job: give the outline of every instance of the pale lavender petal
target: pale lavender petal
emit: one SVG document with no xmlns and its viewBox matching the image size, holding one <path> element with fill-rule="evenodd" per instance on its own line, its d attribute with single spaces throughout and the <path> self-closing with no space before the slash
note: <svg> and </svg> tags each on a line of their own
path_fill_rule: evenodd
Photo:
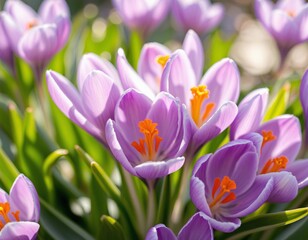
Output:
<svg viewBox="0 0 308 240">
<path fill-rule="evenodd" d="M 4 190 L 0 188 L 0 202 L 8 202 L 9 200 L 9 196 Z"/>
<path fill-rule="evenodd" d="M 116 107 L 115 112 L 115 120 L 117 124 L 122 130 L 126 140 L 130 143 L 134 141 L 138 141 L 139 139 L 144 137 L 144 135 L 140 133 L 138 125 L 139 122 L 145 120 L 148 112 L 151 106 L 152 102 L 145 94 L 138 92 L 134 89 L 128 89 L 122 96 L 119 101 Z"/>
<path fill-rule="evenodd" d="M 42 25 L 31 29 L 24 34 L 20 40 L 18 46 L 18 51 L 19 55 L 29 63 L 38 66 L 46 67 L 45 66 L 47 63 L 57 51 L 57 43 L 58 35 L 56 25 L 52 24 L 45 24 L 47 25 Z"/>
<path fill-rule="evenodd" d="M 260 134 L 253 132 L 254 133 L 249 133 L 244 135 L 244 136 L 241 137 L 241 139 L 245 139 L 250 141 L 254 144 L 256 151 L 256 152 L 260 157 L 261 150 L 263 139 L 263 138 Z"/>
<path fill-rule="evenodd" d="M 181 102 L 185 104 L 187 107 L 190 106 L 190 100 L 192 96 L 190 89 L 193 87 L 197 86 L 197 83 L 194 71 L 189 60 L 187 54 L 182 50 L 176 50 L 169 60 L 166 65 L 162 75 L 161 86 L 161 91 L 166 91 L 170 93 L 174 96 L 179 98 Z"/>
<path fill-rule="evenodd" d="M 67 17 L 59 16 L 56 20 L 55 25 L 56 23 L 57 29 L 57 47 L 56 51 L 58 51 L 62 49 L 67 42 L 71 31 L 71 22 L 69 18 Z"/>
<path fill-rule="evenodd" d="M 200 28 L 199 32 L 201 33 L 204 32 L 208 32 L 210 31 L 219 25 L 223 19 L 225 12 L 224 5 L 220 3 L 215 3 L 214 5 L 213 3 L 207 11 L 207 14 L 203 16 L 203 21 L 201 21 L 202 25 L 200 23 Z"/>
<path fill-rule="evenodd" d="M 39 223 L 33 222 L 27 222 L 21 221 L 19 222 L 10 222 L 6 224 L 4 228 L 0 231 L 0 239 L 5 240 L 31 240 L 35 240 L 40 227 Z"/>
<path fill-rule="evenodd" d="M 307 41 L 308 37 L 308 5 L 306 5 L 301 11 L 297 17 L 296 17 L 294 21 L 295 21 L 297 26 L 298 26 L 298 40 L 301 42 Z"/>
<path fill-rule="evenodd" d="M 287 0 L 278 0 L 276 4 L 276 8 L 278 8 L 285 11 L 294 11 L 296 13 L 302 8 L 305 3 L 305 0 L 295 0 L 291 1 Z"/>
<path fill-rule="evenodd" d="M 227 233 L 232 232 L 236 229 L 240 227 L 241 223 L 241 220 L 238 218 L 233 217 L 227 218 L 229 217 L 225 217 L 219 216 L 221 217 L 217 220 L 213 218 L 209 218 L 208 220 L 213 228 L 221 232 L 225 232 Z"/>
<path fill-rule="evenodd" d="M 304 160 L 297 160 L 287 166 L 286 171 L 288 171 L 292 173 L 296 178 L 298 183 L 298 187 L 301 188 L 306 187 L 308 184 L 308 170 L 307 172 L 308 166 L 308 160 L 306 159 Z"/>
<path fill-rule="evenodd" d="M 81 92 L 81 97 L 84 110 L 85 109 L 87 117 L 91 120 L 92 123 L 100 129 L 104 129 L 106 123 L 109 118 L 114 119 L 114 109 L 117 102 L 120 97 L 120 92 L 119 90 L 111 78 L 101 71 L 93 70 L 88 76 L 84 82 L 84 85 Z"/>
<path fill-rule="evenodd" d="M 170 174 L 176 171 L 182 167 L 184 163 L 185 159 L 184 157 L 179 157 L 177 158 L 172 159 L 168 159 L 165 161 L 148 161 L 134 167 L 136 173 L 140 178 L 152 180 L 154 179 L 161 178 Z"/>
<path fill-rule="evenodd" d="M 105 141 L 102 135 L 102 132 L 86 119 L 85 114 L 83 110 L 81 99 L 79 94 L 75 88 L 66 78 L 59 74 L 50 70 L 46 72 L 47 85 L 49 93 L 53 101 L 64 114 L 75 123 L 99 139 L 104 142 Z"/>
<path fill-rule="evenodd" d="M 262 130 L 267 131 L 272 131 L 273 135 L 276 136 L 275 140 L 268 142 L 263 146 L 261 155 L 260 162 L 259 170 L 261 170 L 266 162 L 270 159 L 279 157 L 284 156 L 288 158 L 288 164 L 294 161 L 300 149 L 302 140 L 300 124 L 298 118 L 292 115 L 282 115 L 263 124 L 255 131 L 261 134 Z"/>
<path fill-rule="evenodd" d="M 192 151 L 196 151 L 200 146 L 212 139 L 225 130 L 226 128 L 230 126 L 237 114 L 238 110 L 236 104 L 232 102 L 226 102 L 212 115 L 210 119 L 201 126 L 195 133 L 192 138 L 191 145 L 192 147 L 193 145 Z"/>
<path fill-rule="evenodd" d="M 12 209 L 15 209 L 20 211 L 20 215 L 19 216 L 21 221 L 33 221 L 37 222 L 39 221 L 40 213 L 40 207 L 38 195 L 34 186 L 30 180 L 22 174 L 20 174 L 16 179 L 14 182 L 12 187 L 10 191 L 10 201 Z"/>
<path fill-rule="evenodd" d="M 131 163 L 136 163 L 138 162 L 138 158 L 132 158 L 129 155 L 130 158 L 128 159 L 123 150 L 123 142 L 125 141 L 121 135 L 121 134 L 118 128 L 113 121 L 113 120 L 109 119 L 106 124 L 105 132 L 106 134 L 106 140 L 111 151 L 117 161 L 130 173 L 136 176 L 137 176 L 137 174 Z M 126 149 L 128 148 L 124 148 L 124 150 Z"/>
<path fill-rule="evenodd" d="M 265 88 L 255 90 L 249 94 L 243 99 L 239 105 L 238 110 L 239 110 L 237 115 L 230 127 L 230 138 L 231 140 L 239 138 L 244 135 L 257 129 L 261 122 L 263 118 L 266 109 L 268 98 L 268 90 L 269 89 Z"/>
<path fill-rule="evenodd" d="M 277 203 L 289 202 L 294 199 L 297 195 L 298 191 L 298 183 L 295 177 L 289 172 L 288 172 L 282 171 L 284 172 L 279 172 L 269 173 L 261 175 L 261 176 L 265 175 L 265 177 L 272 178 L 273 180 L 273 189 L 270 195 L 269 196 L 267 201 Z"/>
<path fill-rule="evenodd" d="M 226 211 L 226 216 L 235 217 L 243 217 L 255 211 L 266 202 L 271 193 L 274 188 L 274 182 L 272 178 L 269 178 L 264 175 L 259 175 L 256 179 L 253 185 L 252 185 L 250 189 L 236 199 L 237 205 L 232 207 L 228 208 L 228 211 Z"/>
<path fill-rule="evenodd" d="M 1 60 L 8 66 L 9 66 L 12 70 L 14 66 L 13 57 L 13 52 L 10 41 L 7 35 L 6 36 L 6 31 L 4 26 L 3 17 L 1 13 L 0 18 L 0 34 L 1 38 L 0 43 L 0 60 Z"/>
<path fill-rule="evenodd" d="M 271 1 L 265 0 L 256 0 L 255 3 L 255 13 L 258 19 L 268 30 L 270 29 L 271 19 L 271 15 L 273 7 L 273 3 Z"/>
<path fill-rule="evenodd" d="M 141 79 L 134 69 L 130 66 L 126 59 L 123 49 L 119 49 L 118 51 L 117 60 L 117 66 L 120 77 L 121 82 L 124 89 L 125 90 L 129 88 L 134 88 L 141 92 L 142 92 L 152 99 L 155 97 L 154 93 L 149 86 L 145 83 L 143 79 Z"/>
<path fill-rule="evenodd" d="M 158 224 L 151 228 L 150 228 L 146 236 L 145 240 L 177 240 L 177 238 L 171 230 L 163 224 Z"/>
<path fill-rule="evenodd" d="M 181 230 L 178 235 L 178 239 L 181 240 L 210 240 L 214 239 L 213 236 L 213 231 L 211 226 L 208 221 L 208 217 L 203 213 L 201 212 L 197 212 L 197 213 L 193 215 Z"/>
<path fill-rule="evenodd" d="M 195 73 L 196 79 L 201 79 L 201 75 L 203 70 L 204 64 L 204 51 L 201 40 L 197 34 L 193 30 L 189 30 L 187 33 L 183 42 L 183 49 L 186 53 L 191 63 L 193 69 Z"/>
<path fill-rule="evenodd" d="M 154 43 L 146 43 L 143 47 L 141 51 L 138 63 L 138 73 L 139 73 L 141 77 L 149 86 L 155 93 L 158 93 L 160 89 L 161 75 L 162 77 L 163 67 L 157 62 L 157 58 L 160 56 L 164 56 L 169 55 L 171 54 L 170 50 L 163 45 L 158 43 L 152 42 Z"/>
<path fill-rule="evenodd" d="M 69 18 L 70 16 L 69 8 L 65 0 L 44 0 L 41 5 L 38 11 L 38 12 L 44 23 L 51 23 L 56 21 L 57 17 L 62 16 L 66 18 Z"/>
<path fill-rule="evenodd" d="M 174 144 L 177 140 L 179 132 L 183 126 L 183 120 L 181 114 L 181 108 L 180 103 L 176 101 L 174 97 L 162 91 L 155 99 L 151 108 L 147 116 L 147 118 L 151 119 L 153 122 L 157 123 L 157 128 L 159 131 L 159 135 L 162 139 L 160 146 L 159 151 L 167 155 L 170 149 L 174 148 Z M 179 143 L 177 147 L 181 147 Z"/>
<path fill-rule="evenodd" d="M 27 30 L 28 26 L 28 24 L 33 22 L 34 21 L 39 21 L 39 18 L 36 12 L 29 6 L 23 2 L 19 0 L 8 0 L 5 5 L 4 7 L 5 11 L 11 15 L 18 28 L 23 31 Z"/>
<path fill-rule="evenodd" d="M 210 68 L 206 73 L 201 80 L 200 85 L 206 85 L 210 92 L 210 96 L 208 100 L 216 104 L 216 109 L 220 107 L 220 106 L 227 101 L 231 101 L 235 102 L 238 100 L 239 94 L 240 75 L 237 66 L 234 61 L 228 58 L 225 58 L 216 63 L 212 66 Z"/>
<path fill-rule="evenodd" d="M 308 90 L 308 70 L 306 70 L 302 78 L 300 88 L 300 99 L 303 110 L 303 112 L 305 123 L 305 145 L 307 145 L 308 143 L 308 100 L 307 96 Z"/>
<path fill-rule="evenodd" d="M 120 89 L 120 82 L 118 74 L 114 66 L 108 61 L 104 59 L 93 53 L 88 53 L 83 55 L 78 65 L 77 80 L 78 87 L 81 91 L 86 78 L 89 73 L 93 70 L 99 70 L 103 72 L 111 78 L 118 86 Z"/>
</svg>

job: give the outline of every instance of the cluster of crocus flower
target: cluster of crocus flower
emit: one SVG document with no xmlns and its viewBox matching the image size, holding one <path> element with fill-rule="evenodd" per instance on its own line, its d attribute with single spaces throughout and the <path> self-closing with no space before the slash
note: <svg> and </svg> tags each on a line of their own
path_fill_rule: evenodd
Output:
<svg viewBox="0 0 308 240">
<path fill-rule="evenodd" d="M 39 199 L 36 191 L 34 186 L 30 180 L 21 173 L 16 179 L 12 186 L 9 195 L 4 190 L 0 189 L 0 239 L 8 240 L 15 239 L 36 239 L 37 234 L 40 226 L 38 223 L 40 215 L 40 208 Z"/>
<path fill-rule="evenodd" d="M 297 0 L 293 1 L 285 0 L 278 0 L 275 5 L 271 0 L 255 0 L 255 12 L 257 17 L 262 24 L 275 40 L 278 46 L 281 56 L 282 64 L 286 57 L 286 56 L 292 47 L 300 43 L 304 42 L 308 40 L 308 23 L 307 19 L 308 9 L 308 4 L 303 0 Z"/>
<path fill-rule="evenodd" d="M 224 6 L 220 3 L 212 3 L 208 0 L 167 0 L 161 1 L 157 0 L 149 1 L 144 0 L 136 2 L 129 0 L 113 0 L 113 4 L 126 25 L 129 27 L 138 31 L 144 36 L 146 36 L 154 30 L 165 18 L 170 8 L 176 25 L 183 31 L 187 31 L 192 29 L 201 35 L 207 33 L 217 26 L 221 22 L 224 15 Z"/>
<path fill-rule="evenodd" d="M 1 49 L 4 48 L 4 53 L 1 53 L 0 57 L 9 67 L 13 68 L 13 53 L 25 60 L 31 65 L 37 78 L 39 78 L 51 58 L 62 48 L 68 39 L 70 31 L 70 18 L 69 9 L 65 1 L 66 0 L 44 0 L 41 5 L 37 13 L 30 7 L 20 0 L 8 0 L 5 4 L 4 9 L 1 13 L 0 18 L 0 30 L 3 34 L 0 41 Z"/>
</svg>

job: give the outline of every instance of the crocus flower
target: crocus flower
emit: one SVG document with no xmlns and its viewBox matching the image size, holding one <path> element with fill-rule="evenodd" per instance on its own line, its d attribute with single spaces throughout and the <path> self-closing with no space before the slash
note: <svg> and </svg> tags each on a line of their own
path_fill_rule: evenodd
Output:
<svg viewBox="0 0 308 240">
<path fill-rule="evenodd" d="M 213 231 L 204 213 L 200 212 L 198 212 L 192 216 L 186 224 L 180 231 L 177 237 L 175 235 L 171 229 L 167 227 L 163 224 L 159 224 L 153 227 L 149 230 L 145 239 L 148 240 L 210 240 L 214 239 L 213 236 Z"/>
<path fill-rule="evenodd" d="M 190 194 L 192 201 L 197 208 L 204 213 L 213 228 L 223 232 L 231 232 L 240 226 L 241 222 L 239 218 L 247 215 L 253 212 L 261 206 L 267 199 L 273 188 L 273 179 L 260 175 L 256 175 L 259 160 L 258 151 L 261 146 L 262 141 L 262 137 L 257 134 L 250 136 L 250 140 L 244 139 L 235 140 L 225 145 L 219 149 L 213 154 L 208 154 L 200 158 L 195 165 L 192 175 L 190 185 Z"/>
<path fill-rule="evenodd" d="M 301 43 L 308 40 L 308 23 L 307 19 L 308 9 L 308 4 L 306 4 L 304 0 L 296 0 L 292 1 L 288 0 L 279 0 L 275 5 L 269 0 L 255 0 L 255 12 L 257 17 L 262 24 L 266 29 L 273 37 L 276 41 L 281 54 L 282 62 L 291 48 L 297 44 Z"/>
<path fill-rule="evenodd" d="M 1 35 L 0 44 L 0 60 L 3 62 L 14 72 L 14 57 L 10 42 L 8 38 L 5 33 L 5 30 L 3 24 L 3 20 L 4 19 L 0 18 L 0 37 Z"/>
<path fill-rule="evenodd" d="M 165 18 L 169 10 L 170 0 L 163 0 L 165 1 L 155 0 L 152 1 L 144 0 L 135 1 L 131 0 L 112 0 L 113 4 L 119 14 L 123 20 L 123 23 L 129 27 L 138 31 L 145 37 L 155 29 Z"/>
<path fill-rule="evenodd" d="M 36 75 L 40 75 L 49 61 L 64 45 L 69 37 L 70 27 L 69 10 L 65 0 L 44 0 L 37 13 L 26 4 L 19 0 L 8 0 L 4 7 L 4 12 L 1 13 L 1 17 L 3 21 L 6 34 L 11 43 L 13 49 L 16 54 L 28 62 L 34 69 Z"/>
<path fill-rule="evenodd" d="M 238 115 L 230 127 L 230 135 L 231 139 L 241 138 L 252 132 L 259 133 L 263 139 L 260 151 L 260 159 L 257 172 L 258 174 L 273 178 L 274 182 L 274 190 L 267 201 L 274 202 L 288 202 L 296 197 L 298 189 L 308 185 L 308 174 L 306 170 L 308 164 L 308 160 L 300 160 L 294 161 L 300 149 L 301 143 L 301 129 L 299 121 L 294 115 L 282 115 L 264 123 L 261 123 L 266 109 L 268 96 L 268 89 L 264 88 L 255 90 L 246 96 L 239 105 L 239 111 Z"/>
<path fill-rule="evenodd" d="M 239 95 L 239 72 L 237 67 L 233 60 L 227 58 L 223 59 L 212 66 L 205 74 L 200 81 L 196 79 L 196 75 L 186 54 L 183 50 L 176 50 L 167 63 L 162 75 L 161 90 L 166 91 L 179 98 L 181 102 L 185 104 L 190 114 L 190 120 L 192 127 L 192 139 L 188 150 L 188 154 L 194 154 L 199 148 L 203 144 L 207 142 L 219 134 L 231 124 L 237 113 L 237 107 L 235 103 Z"/>
<path fill-rule="evenodd" d="M 144 94 L 134 89 L 128 89 L 121 97 L 115 108 L 115 118 L 107 121 L 106 128 L 106 139 L 110 149 L 114 156 L 128 172 L 143 179 L 150 180 L 163 177 L 177 170 L 183 165 L 184 161 L 183 153 L 186 149 L 190 136 L 190 131 L 184 107 L 170 94 L 163 92 L 159 93 L 153 100 Z"/>
<path fill-rule="evenodd" d="M 165 66 L 171 55 L 171 50 L 159 43 L 151 42 L 152 43 L 147 43 L 143 46 L 138 63 L 138 72 L 141 77 L 149 86 L 154 92 L 154 93 L 158 93 L 160 90 L 160 85 L 162 73 Z M 186 53 L 190 61 L 194 71 L 197 79 L 200 79 L 202 73 L 204 61 L 204 52 L 203 48 L 202 43 L 199 37 L 193 30 L 189 30 L 187 33 L 183 42 L 182 48 Z"/>
<path fill-rule="evenodd" d="M 4 190 L 0 189 L 0 239 L 21 239 L 30 240 L 35 239 L 40 226 L 37 222 L 39 221 L 40 212 L 40 208 L 39 199 L 35 188 L 30 180 L 21 173 L 16 179 L 8 195 Z"/>
<path fill-rule="evenodd" d="M 172 14 L 174 19 L 176 23 L 182 30 L 186 31 L 192 29 L 199 34 L 206 34 L 218 25 L 219 25 L 223 18 L 224 14 L 224 6 L 220 3 L 216 3 L 212 4 L 209 0 L 173 0 L 172 9 Z"/>
<path fill-rule="evenodd" d="M 79 91 L 78 92 L 72 83 L 59 73 L 50 70 L 46 72 L 47 84 L 49 92 L 54 102 L 63 113 L 75 123 L 102 142 L 106 147 L 105 124 L 109 118 L 113 119 L 115 105 L 120 96 L 122 89 L 119 83 L 118 76 L 115 69 L 110 63 L 100 59 L 99 57 L 93 54 L 86 54 L 82 58 L 78 67 L 78 75 L 77 82 Z"/>
<path fill-rule="evenodd" d="M 308 143 L 308 101 L 307 97 L 308 89 L 308 70 L 306 70 L 302 78 L 300 88 L 300 99 L 303 110 L 304 119 L 305 121 L 305 145 L 307 145 Z"/>
</svg>

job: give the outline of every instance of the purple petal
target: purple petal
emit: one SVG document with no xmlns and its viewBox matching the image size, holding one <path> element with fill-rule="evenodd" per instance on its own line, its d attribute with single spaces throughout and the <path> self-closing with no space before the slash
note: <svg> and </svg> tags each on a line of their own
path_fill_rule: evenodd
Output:
<svg viewBox="0 0 308 240">
<path fill-rule="evenodd" d="M 197 212 L 199 213 L 194 214 L 185 225 L 181 230 L 178 235 L 178 239 L 181 240 L 210 240 L 214 239 L 213 236 L 213 231 L 208 221 L 208 217 L 203 213 L 201 212 Z"/>
<path fill-rule="evenodd" d="M 124 145 L 126 142 L 121 134 L 121 133 L 118 128 L 113 121 L 113 120 L 109 119 L 106 124 L 105 132 L 106 134 L 106 140 L 111 151 L 117 161 L 130 173 L 136 176 L 138 175 L 132 165 L 133 164 L 138 163 L 139 161 L 138 157 L 131 152 L 132 153 L 128 155 L 129 151 L 124 152 L 125 150 L 129 150 L 129 147 Z M 125 155 L 127 153 L 128 157 Z"/>
<path fill-rule="evenodd" d="M 308 30 L 307 32 L 308 26 L 308 5 L 304 6 L 299 14 L 295 19 L 295 21 L 298 27 L 298 37 L 300 42 L 302 42 L 307 41 L 308 37 Z"/>
<path fill-rule="evenodd" d="M 123 94 L 118 103 L 115 110 L 115 120 L 117 124 L 123 133 L 127 141 L 130 143 L 144 137 L 143 134 L 140 133 L 138 125 L 139 122 L 145 120 L 148 112 L 151 106 L 152 102 L 146 95 L 139 92 L 133 89 L 129 89 Z"/>
<path fill-rule="evenodd" d="M 106 123 L 109 118 L 114 119 L 114 109 L 117 102 L 120 97 L 120 91 L 114 83 L 112 79 L 101 71 L 93 70 L 88 76 L 85 81 L 81 93 L 82 103 L 85 110 L 88 118 L 100 129 L 104 129 Z"/>
<path fill-rule="evenodd" d="M 271 1 L 263 0 L 256 0 L 255 3 L 255 13 L 257 17 L 263 25 L 265 27 L 269 30 L 270 29 L 271 19 L 271 15 L 273 7 L 273 3 Z"/>
<path fill-rule="evenodd" d="M 201 79 L 201 75 L 203 70 L 204 62 L 204 51 L 201 40 L 197 34 L 192 30 L 189 30 L 186 35 L 183 44 L 183 49 L 186 53 L 191 63 L 193 69 L 195 73 L 196 79 Z"/>
<path fill-rule="evenodd" d="M 189 60 L 187 54 L 182 50 L 177 50 L 171 57 L 167 63 L 164 70 L 162 75 L 161 88 L 162 91 L 166 91 L 170 93 L 174 96 L 179 98 L 181 102 L 185 104 L 187 107 L 190 106 L 190 99 L 192 96 L 190 88 L 197 86 L 197 83 L 194 71 Z"/>
<path fill-rule="evenodd" d="M 58 41 L 57 43 L 58 38 L 57 27 L 53 24 L 45 24 L 47 25 L 42 25 L 31 29 L 25 33 L 19 41 L 18 50 L 19 55 L 29 63 L 36 66 L 41 66 L 45 67 L 47 63 L 57 51 Z"/>
<path fill-rule="evenodd" d="M 268 142 L 263 146 L 262 151 L 260 162 L 259 170 L 261 171 L 265 163 L 270 159 L 279 157 L 284 156 L 288 158 L 288 164 L 294 161 L 300 149 L 301 143 L 301 132 L 299 120 L 295 116 L 291 115 L 282 115 L 261 125 L 256 131 L 261 134 L 262 130 L 267 131 L 272 131 L 273 135 L 277 137 L 275 140 Z"/>
<path fill-rule="evenodd" d="M 158 43 L 148 43 L 144 45 L 141 51 L 140 56 L 138 63 L 138 73 L 139 73 L 141 77 L 149 86 L 155 93 L 158 93 L 160 89 L 161 75 L 162 77 L 163 68 L 157 61 L 157 57 L 162 56 L 170 55 L 170 50 L 163 45 Z"/>
<path fill-rule="evenodd" d="M 20 174 L 16 179 L 14 182 L 12 187 L 10 191 L 10 202 L 12 205 L 12 209 L 15 209 L 20 211 L 20 215 L 19 216 L 21 221 L 33 221 L 37 222 L 39 221 L 40 213 L 40 207 L 38 195 L 34 186 L 30 180 L 22 174 Z"/>
<path fill-rule="evenodd" d="M 302 78 L 300 88 L 300 100 L 302 105 L 304 118 L 305 122 L 305 130 L 306 128 L 305 135 L 305 143 L 307 146 L 308 142 L 308 100 L 307 96 L 308 90 L 308 70 L 306 70 Z"/>
<path fill-rule="evenodd" d="M 193 136 L 192 141 L 190 145 L 193 146 L 192 151 L 196 151 L 199 147 L 212 139 L 225 130 L 226 128 L 230 126 L 237 114 L 238 109 L 237 108 L 236 104 L 232 102 L 229 102 L 225 103 L 212 115 L 210 119 L 206 122 L 197 130 Z"/>
<path fill-rule="evenodd" d="M 40 226 L 38 223 L 32 222 L 25 222 L 22 221 L 18 222 L 10 222 L 6 224 L 4 228 L 0 231 L 0 239 L 7 240 L 17 239 L 26 240 L 35 240 Z"/>
<path fill-rule="evenodd" d="M 0 188 L 0 202 L 4 203 L 2 202 L 8 202 L 9 200 L 9 196 L 4 190 Z"/>
<path fill-rule="evenodd" d="M 24 32 L 27 28 L 29 23 L 33 21 L 38 21 L 38 16 L 34 10 L 29 6 L 23 2 L 19 0 L 8 0 L 5 5 L 4 7 L 5 11 L 11 15 L 19 29 L 23 30 Z"/>
<path fill-rule="evenodd" d="M 230 138 L 231 140 L 239 138 L 243 135 L 250 132 L 256 130 L 260 123 L 264 115 L 266 109 L 268 98 L 268 88 L 261 88 L 263 89 L 258 89 L 254 91 L 249 94 L 243 99 L 239 105 L 238 113 L 230 128 Z"/>
<path fill-rule="evenodd" d="M 68 6 L 64 0 L 44 0 L 41 5 L 38 11 L 38 12 L 44 23 L 52 23 L 56 21 L 57 17 L 61 16 L 67 18 L 71 17 L 70 16 L 69 8 Z"/>
<path fill-rule="evenodd" d="M 226 216 L 235 217 L 244 217 L 258 209 L 258 208 L 266 202 L 271 193 L 274 188 L 274 182 L 272 178 L 267 177 L 264 175 L 261 175 L 257 176 L 255 181 L 253 185 L 252 185 L 250 189 L 240 196 L 237 196 L 237 199 L 235 200 L 237 204 L 236 206 L 231 207 L 227 210 Z"/>
<path fill-rule="evenodd" d="M 56 22 L 55 23 L 57 27 L 57 47 L 56 51 L 58 51 L 62 49 L 67 42 L 71 31 L 71 22 L 69 18 L 67 17 L 59 16 L 61 17 L 58 17 Z"/>
<path fill-rule="evenodd" d="M 142 92 L 152 99 L 154 98 L 154 93 L 149 86 L 145 83 L 143 79 L 141 79 L 134 69 L 130 66 L 126 59 L 123 49 L 119 49 L 118 51 L 117 62 L 117 66 L 120 77 L 121 82 L 124 89 L 125 90 L 129 88 L 134 88 L 141 92 Z"/>
<path fill-rule="evenodd" d="M 227 101 L 231 101 L 235 102 L 238 100 L 239 94 L 240 75 L 237 66 L 234 61 L 228 58 L 225 58 L 214 64 L 206 73 L 201 80 L 200 85 L 206 85 L 210 92 L 210 96 L 209 100 L 215 103 L 217 108 Z"/>
<path fill-rule="evenodd" d="M 151 161 L 145 162 L 139 165 L 135 166 L 135 170 L 137 175 L 138 176 L 145 179 L 150 179 L 150 180 L 164 177 L 176 171 L 182 167 L 184 163 L 185 159 L 184 157 L 177 157 L 179 158 L 169 159 L 165 161 L 158 161 L 160 162 Z"/>
<path fill-rule="evenodd" d="M 149 230 L 146 236 L 145 240 L 177 240 L 177 238 L 172 231 L 163 224 L 159 224 L 149 229 Z"/>
<path fill-rule="evenodd" d="M 75 88 L 66 78 L 59 74 L 50 70 L 46 72 L 47 85 L 50 95 L 54 102 L 63 113 L 70 119 L 75 123 L 102 141 L 105 141 L 102 135 L 102 131 L 98 129 L 90 122 L 89 122 L 85 116 L 79 94 Z"/>
<path fill-rule="evenodd" d="M 1 60 L 8 66 L 9 66 L 12 70 L 14 66 L 13 57 L 13 51 L 11 46 L 10 41 L 7 35 L 6 36 L 6 31 L 4 27 L 4 22 L 2 14 L 0 16 L 0 34 L 1 38 L 0 43 L 0 60 Z"/>
<path fill-rule="evenodd" d="M 216 4 L 212 4 L 212 6 L 207 10 L 207 14 L 205 15 L 204 16 L 202 25 L 200 25 L 200 29 L 202 26 L 202 30 L 201 31 L 199 30 L 198 32 L 208 32 L 210 31 L 219 25 L 223 19 L 225 12 L 224 5 L 220 3 L 214 3 Z"/>
<path fill-rule="evenodd" d="M 304 160 L 297 160 L 288 165 L 288 166 L 286 169 L 286 171 L 288 171 L 292 173 L 296 178 L 298 183 L 298 187 L 301 188 L 302 188 L 308 185 L 308 175 L 307 171 L 308 167 L 308 160 L 306 159 Z"/>
<path fill-rule="evenodd" d="M 215 229 L 222 232 L 226 232 L 227 233 L 232 232 L 236 229 L 240 227 L 241 223 L 240 219 L 239 218 L 229 217 L 231 218 L 225 217 L 220 216 L 220 218 L 219 219 L 209 218 L 208 221 L 209 221 L 211 226 Z"/>
<path fill-rule="evenodd" d="M 298 183 L 295 177 L 289 172 L 284 171 L 282 172 L 269 173 L 265 174 L 267 178 L 272 178 L 274 181 L 273 189 L 268 199 L 269 202 L 280 203 L 286 202 L 290 202 L 292 200 L 297 196 L 298 190 Z"/>
<path fill-rule="evenodd" d="M 93 70 L 98 70 L 103 72 L 107 75 L 120 87 L 120 82 L 118 74 L 116 70 L 112 64 L 108 61 L 104 59 L 93 53 L 88 53 L 83 55 L 79 63 L 78 67 L 77 80 L 78 87 L 81 91 L 86 78 L 89 73 Z"/>
</svg>

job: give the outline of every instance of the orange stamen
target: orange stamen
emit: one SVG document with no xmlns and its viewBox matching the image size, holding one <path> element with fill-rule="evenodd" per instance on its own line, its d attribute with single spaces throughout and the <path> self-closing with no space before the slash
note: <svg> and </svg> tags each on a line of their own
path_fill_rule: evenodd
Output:
<svg viewBox="0 0 308 240">
<path fill-rule="evenodd" d="M 220 178 L 215 178 L 212 190 L 212 197 L 213 199 L 211 203 L 209 204 L 210 208 L 214 207 L 217 203 L 225 204 L 236 199 L 236 196 L 234 192 L 232 192 L 230 191 L 236 189 L 236 185 L 235 181 L 231 180 L 228 176 L 224 176 L 221 182 Z M 217 195 L 216 193 L 219 188 L 220 188 L 220 190 Z M 227 192 L 228 194 L 223 200 L 223 198 Z"/>
<path fill-rule="evenodd" d="M 153 160 L 155 157 L 158 150 L 160 144 L 163 139 L 159 136 L 158 137 L 159 132 L 157 128 L 157 123 L 153 123 L 151 119 L 146 119 L 144 120 L 139 122 L 139 124 L 138 124 L 140 132 L 144 134 L 144 139 L 139 139 L 139 142 L 134 141 L 131 144 L 138 152 L 148 160 Z"/>
<path fill-rule="evenodd" d="M 261 172 L 259 173 L 264 174 L 272 172 L 277 172 L 281 171 L 281 170 L 286 168 L 288 162 L 288 158 L 284 156 L 283 156 L 275 158 L 271 159 L 270 159 L 266 162 Z"/>
<path fill-rule="evenodd" d="M 271 130 L 268 131 L 262 130 L 261 133 L 263 137 L 263 139 L 261 149 L 263 148 L 265 144 L 276 139 L 276 137 Z"/>
<path fill-rule="evenodd" d="M 287 15 L 292 18 L 294 18 L 296 16 L 296 12 L 294 10 L 290 10 L 290 9 L 286 11 Z"/>
<path fill-rule="evenodd" d="M 28 30 L 38 25 L 38 22 L 36 20 L 32 20 L 26 23 L 26 29 Z"/>
<path fill-rule="evenodd" d="M 15 212 L 10 212 L 10 206 L 9 202 L 0 203 L 0 216 L 4 219 L 4 223 L 3 221 L 0 221 L 0 230 L 6 225 L 4 224 L 11 222 L 10 217 L 9 219 L 9 214 L 11 213 L 15 219 L 16 221 L 20 221 L 19 215 L 19 211 L 18 210 Z"/>
<path fill-rule="evenodd" d="M 156 62 L 162 66 L 162 68 L 164 68 L 166 64 L 170 57 L 169 55 L 160 55 L 156 57 Z"/>
<path fill-rule="evenodd" d="M 202 105 L 205 100 L 209 98 L 210 91 L 209 91 L 205 85 L 199 85 L 201 86 L 191 88 L 191 92 L 194 98 L 190 99 L 191 105 L 191 114 L 192 118 L 198 127 L 200 127 L 205 120 L 209 117 L 215 106 L 215 103 L 211 102 L 206 105 L 204 111 L 201 118 L 201 111 Z"/>
</svg>

